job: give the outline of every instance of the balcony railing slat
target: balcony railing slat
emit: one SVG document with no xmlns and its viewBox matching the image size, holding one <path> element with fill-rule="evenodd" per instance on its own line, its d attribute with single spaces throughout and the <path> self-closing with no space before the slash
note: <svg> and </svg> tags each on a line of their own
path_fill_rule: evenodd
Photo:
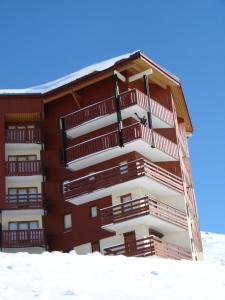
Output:
<svg viewBox="0 0 225 300">
<path fill-rule="evenodd" d="M 178 160 L 178 149 L 177 145 L 163 136 L 153 131 L 153 132 L 148 128 L 139 123 L 136 123 L 129 126 L 123 128 L 123 140 L 125 144 L 133 141 L 137 139 L 141 138 L 148 143 L 151 144 L 151 134 L 153 133 L 154 137 L 155 147 L 159 150 L 172 157 Z M 118 131 L 114 131 L 109 133 L 102 135 L 73 146 L 67 148 L 67 158 L 68 162 L 84 157 L 91 154 L 95 154 L 101 151 L 115 147 L 119 146 Z"/>
<path fill-rule="evenodd" d="M 64 184 L 64 198 L 68 199 L 76 197 L 93 192 L 94 191 L 112 186 L 118 184 L 131 180 L 144 176 L 147 176 L 176 190 L 183 193 L 183 183 L 181 178 L 152 163 L 147 161 L 143 159 L 139 159 L 128 163 L 126 172 L 121 172 L 120 166 L 115 167 L 102 171 L 80 178 L 76 179 Z"/>
<path fill-rule="evenodd" d="M 12 248 L 29 247 L 33 247 L 44 246 L 45 244 L 45 234 L 44 229 L 29 229 L 25 230 L 2 230 L 2 234 L 1 247 L 6 248 Z"/>
<path fill-rule="evenodd" d="M 111 97 L 83 108 L 79 110 L 64 116 L 65 125 L 65 129 L 68 130 L 75 127 L 80 125 L 83 123 L 96 119 L 96 118 L 111 114 L 116 112 L 115 101 L 114 96 Z M 119 95 L 120 99 L 120 106 L 122 110 L 136 104 L 140 106 L 145 109 L 148 107 L 148 100 L 147 96 L 138 90 L 134 89 L 124 92 Z M 167 123 L 172 127 L 174 123 L 173 118 L 173 113 L 169 110 L 157 102 L 151 99 L 152 114 Z"/>
<path fill-rule="evenodd" d="M 145 197 L 133 200 L 113 206 L 105 208 L 100 210 L 101 216 L 101 222 L 102 226 L 113 223 L 123 222 L 129 220 L 133 218 L 141 217 L 149 214 L 181 227 L 187 230 L 187 220 L 186 216 L 183 212 L 176 209 L 157 200 L 153 200 L 147 196 Z"/>
<path fill-rule="evenodd" d="M 191 252 L 179 246 L 173 245 L 175 244 L 168 243 L 158 238 L 153 235 L 151 236 L 131 242 L 125 244 L 121 244 L 114 246 L 109 247 L 104 249 L 106 255 L 118 255 L 120 254 L 128 256 L 149 256 L 156 255 L 167 258 L 180 259 L 192 259 Z"/>
<path fill-rule="evenodd" d="M 23 129 L 6 129 L 5 136 L 5 142 L 8 143 L 32 143 L 37 144 L 41 143 L 41 133 L 40 128 L 27 128 Z"/>
<path fill-rule="evenodd" d="M 6 209 L 36 209 L 43 208 L 43 198 L 41 193 L 36 193 L 38 194 L 22 194 L 10 195 L 6 195 Z"/>
<path fill-rule="evenodd" d="M 6 161 L 6 176 L 25 176 L 40 175 L 41 173 L 41 161 L 39 160 L 36 160 L 32 161 Z"/>
</svg>

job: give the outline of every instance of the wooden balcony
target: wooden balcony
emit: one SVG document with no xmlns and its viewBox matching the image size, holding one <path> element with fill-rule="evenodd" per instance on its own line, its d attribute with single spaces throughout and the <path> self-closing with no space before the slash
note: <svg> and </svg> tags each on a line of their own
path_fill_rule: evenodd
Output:
<svg viewBox="0 0 225 300">
<path fill-rule="evenodd" d="M 175 208 L 157 200 L 146 196 L 145 197 L 133 200 L 127 202 L 101 209 L 100 211 L 101 217 L 101 222 L 102 226 L 106 229 L 114 230 L 119 229 L 123 226 L 125 227 L 129 224 L 136 223 L 145 224 L 147 223 L 154 224 L 158 223 L 158 226 L 165 227 L 168 223 L 173 225 L 171 230 L 174 230 L 174 225 L 186 230 L 188 229 L 187 218 L 185 213 Z"/>
<path fill-rule="evenodd" d="M 179 159 L 177 144 L 174 143 L 158 133 L 139 123 L 136 123 L 123 128 L 122 135 L 123 133 L 123 140 L 125 147 L 119 147 L 119 138 L 118 131 L 114 131 L 94 138 L 73 146 L 67 148 L 66 152 L 68 164 L 68 167 L 73 170 L 77 170 L 80 168 L 86 167 L 93 164 L 93 159 L 95 163 L 107 160 L 119 155 L 128 153 L 132 151 L 136 151 L 153 161 L 173 161 Z M 152 141 L 155 147 L 156 148 L 151 148 Z"/>
<path fill-rule="evenodd" d="M 108 98 L 96 103 L 64 116 L 64 124 L 67 135 L 72 138 L 86 133 L 85 128 L 81 129 L 81 126 L 91 122 L 92 131 L 102 127 L 102 120 L 104 123 L 104 127 L 115 122 L 116 111 L 115 99 L 113 95 L 112 97 Z M 137 89 L 133 89 L 122 93 L 119 96 L 120 109 L 123 110 L 123 117 L 127 118 L 131 116 L 134 117 L 134 111 L 142 114 L 146 112 L 148 108 L 148 97 Z M 173 127 L 174 125 L 173 113 L 169 110 L 157 102 L 151 99 L 151 105 L 153 124 L 154 128 L 160 128 Z M 79 127 L 78 131 L 75 127 Z"/>
<path fill-rule="evenodd" d="M 27 230 L 3 230 L 2 232 L 1 247 L 4 248 L 13 248 L 32 247 L 43 247 L 45 244 L 45 234 L 44 229 L 29 229 Z"/>
<path fill-rule="evenodd" d="M 26 176 L 41 175 L 41 161 L 39 160 L 34 160 L 32 161 L 6 161 L 6 176 Z"/>
<path fill-rule="evenodd" d="M 179 259 L 185 259 L 192 260 L 192 253 L 183 248 L 170 243 L 164 241 L 160 239 L 153 235 L 150 235 L 149 237 L 137 240 L 133 242 L 129 242 L 129 244 L 120 244 L 115 246 L 109 247 L 104 249 L 106 255 L 119 255 L 132 256 L 141 257 L 152 256 L 154 255 L 166 258 Z"/>
<path fill-rule="evenodd" d="M 38 193 L 34 194 L 22 194 L 10 195 L 6 195 L 6 202 L 5 209 L 13 210 L 14 209 L 42 209 L 43 207 L 43 198 L 42 194 Z"/>
<path fill-rule="evenodd" d="M 28 144 L 40 144 L 41 142 L 41 133 L 40 128 L 27 128 L 23 129 L 6 129 L 5 134 L 5 143 L 14 143 L 23 144 L 21 143 Z"/>
<path fill-rule="evenodd" d="M 140 159 L 130 162 L 126 166 L 122 171 L 120 166 L 118 166 L 70 181 L 64 184 L 63 188 L 64 192 L 64 199 L 76 204 L 80 204 L 112 194 L 116 184 L 118 192 L 121 189 L 118 187 L 124 185 L 125 188 L 131 188 L 130 184 L 134 186 L 134 184 L 138 186 L 144 185 L 144 187 L 150 188 L 152 194 L 161 195 L 178 195 L 183 192 L 183 183 L 181 178 L 149 161 L 144 159 Z M 129 182 L 135 180 L 135 182 Z"/>
</svg>

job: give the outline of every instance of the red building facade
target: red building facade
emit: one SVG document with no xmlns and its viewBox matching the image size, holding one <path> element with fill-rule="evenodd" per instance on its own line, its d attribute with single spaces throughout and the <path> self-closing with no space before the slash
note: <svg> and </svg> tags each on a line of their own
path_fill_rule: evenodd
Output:
<svg viewBox="0 0 225 300">
<path fill-rule="evenodd" d="M 0 158 L 2 167 L 0 171 L 1 245 L 2 251 L 21 251 L 40 252 L 44 249 L 66 251 L 74 249 L 81 254 L 97 251 L 107 255 L 149 256 L 154 255 L 165 257 L 192 259 L 201 259 L 202 249 L 187 139 L 193 131 L 189 114 L 179 80 L 157 65 L 142 53 L 138 51 L 94 65 L 50 83 L 33 88 L 16 90 L 0 90 L 0 111 L 1 115 L 0 134 Z"/>
</svg>

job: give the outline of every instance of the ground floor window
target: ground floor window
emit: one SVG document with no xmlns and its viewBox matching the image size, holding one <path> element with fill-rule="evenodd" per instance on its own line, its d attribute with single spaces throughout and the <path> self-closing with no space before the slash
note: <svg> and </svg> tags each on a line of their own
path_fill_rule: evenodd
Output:
<svg viewBox="0 0 225 300">
<path fill-rule="evenodd" d="M 65 214 L 64 217 L 64 230 L 68 230 L 72 228 L 72 218 L 71 214 Z"/>
<path fill-rule="evenodd" d="M 9 222 L 8 227 L 9 230 L 13 232 L 10 233 L 10 240 L 12 241 L 16 241 L 21 240 L 19 241 L 32 240 L 36 240 L 38 237 L 37 233 L 35 231 L 31 231 L 39 228 L 39 224 L 38 221 L 24 221 L 20 222 Z"/>
</svg>

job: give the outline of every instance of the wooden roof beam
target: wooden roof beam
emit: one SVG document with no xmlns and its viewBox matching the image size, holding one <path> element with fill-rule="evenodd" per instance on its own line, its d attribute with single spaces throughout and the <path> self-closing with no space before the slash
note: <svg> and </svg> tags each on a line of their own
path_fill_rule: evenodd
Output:
<svg viewBox="0 0 225 300">
<path fill-rule="evenodd" d="M 79 100 L 81 100 L 81 98 L 77 93 L 73 91 L 73 92 L 70 93 L 72 96 L 79 109 L 81 108 L 81 106 Z"/>
</svg>

